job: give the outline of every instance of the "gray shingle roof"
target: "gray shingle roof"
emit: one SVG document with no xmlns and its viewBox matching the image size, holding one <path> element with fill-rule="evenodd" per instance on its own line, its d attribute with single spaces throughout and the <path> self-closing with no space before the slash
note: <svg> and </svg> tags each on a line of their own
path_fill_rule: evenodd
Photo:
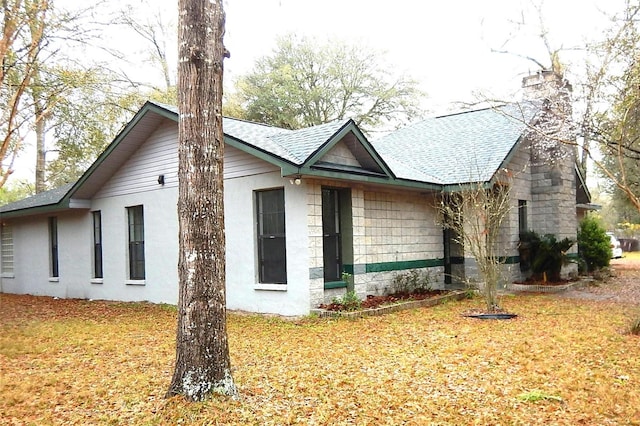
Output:
<svg viewBox="0 0 640 426">
<path fill-rule="evenodd" d="M 11 211 L 56 204 L 60 202 L 71 188 L 74 183 L 69 183 L 57 188 L 39 193 L 30 197 L 20 200 L 16 202 L 0 206 L 0 213 Z"/>
<path fill-rule="evenodd" d="M 495 172 L 503 163 L 533 118 L 537 110 L 533 105 L 510 104 L 497 107 L 431 118 L 396 131 L 371 144 L 397 178 L 431 184 L 443 185 L 490 180 Z M 351 120 L 346 119 L 298 130 L 291 130 L 230 118 L 224 118 L 223 127 L 225 135 L 253 148 L 297 166 L 303 165 Z M 58 204 L 67 194 L 74 184 L 68 184 L 56 189 L 41 193 L 23 200 L 0 207 L 0 213 Z M 177 115 L 177 108 L 169 105 L 149 103 L 165 110 Z"/>
<path fill-rule="evenodd" d="M 337 132 L 351 120 L 343 119 L 324 124 L 311 127 L 274 135 L 270 139 L 275 143 L 282 147 L 292 154 L 292 159 L 295 164 L 301 165 L 321 147 Z"/>
<path fill-rule="evenodd" d="M 350 120 L 339 120 L 325 124 L 297 130 L 289 130 L 231 118 L 224 118 L 223 127 L 225 135 L 238 140 L 247 145 L 252 146 L 264 152 L 271 154 L 296 165 L 302 165 L 315 152 L 323 145 L 341 128 Z"/>
<path fill-rule="evenodd" d="M 433 183 L 450 184 L 489 181 L 505 160 L 535 115 L 536 109 L 533 104 L 509 104 L 496 107 L 431 118 L 396 131 L 372 143 L 374 147 L 387 162 L 399 178 L 414 180 L 422 175 L 434 177 Z"/>
<path fill-rule="evenodd" d="M 233 118 L 223 117 L 223 128 L 224 134 L 266 153 L 274 155 L 282 159 L 297 165 L 301 165 L 328 140 L 332 135 L 349 122 L 349 119 L 338 120 L 324 124 L 296 130 L 291 130 Z M 156 102 L 158 106 L 178 114 L 177 107 Z"/>
</svg>

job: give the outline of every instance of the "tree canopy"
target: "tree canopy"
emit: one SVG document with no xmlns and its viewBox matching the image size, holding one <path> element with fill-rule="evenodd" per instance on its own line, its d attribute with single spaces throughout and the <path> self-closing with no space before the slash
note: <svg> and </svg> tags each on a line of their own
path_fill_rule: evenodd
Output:
<svg viewBox="0 0 640 426">
<path fill-rule="evenodd" d="M 249 120 L 291 129 L 306 127 L 345 118 L 352 118 L 366 131 L 371 132 L 384 125 L 397 127 L 421 114 L 420 101 L 424 95 L 418 87 L 418 82 L 405 75 L 395 75 L 393 65 L 385 62 L 383 53 L 335 40 L 322 44 L 313 39 L 288 35 L 278 39 L 276 47 L 272 53 L 259 59 L 251 72 L 238 79 L 235 84 L 235 92 L 227 99 L 225 113 Z"/>
<path fill-rule="evenodd" d="M 640 14 L 640 5 L 627 3 L 625 10 L 613 19 L 612 28 L 601 41 L 590 46 L 592 51 L 591 58 L 602 58 L 585 83 L 588 91 L 597 94 L 588 99 L 591 103 L 582 119 L 583 137 L 585 141 L 594 141 L 596 145 L 594 152 L 586 142 L 581 147 L 592 157 L 600 175 L 609 179 L 611 183 L 610 190 L 616 206 L 622 211 L 627 211 L 626 216 L 636 218 L 640 208 L 640 136 L 640 65 L 637 60 L 640 55 L 640 35 L 637 18 Z M 635 214 L 628 215 L 630 206 L 635 210 Z"/>
<path fill-rule="evenodd" d="M 13 170 L 13 163 L 22 146 L 32 113 L 27 99 L 34 75 L 41 60 L 49 31 L 51 8 L 48 1 L 44 0 L 25 1 L 19 0 L 2 1 L 0 12 L 1 27 L 0 42 L 0 101 L 3 106 L 0 115 L 0 187 L 2 187 Z"/>
</svg>

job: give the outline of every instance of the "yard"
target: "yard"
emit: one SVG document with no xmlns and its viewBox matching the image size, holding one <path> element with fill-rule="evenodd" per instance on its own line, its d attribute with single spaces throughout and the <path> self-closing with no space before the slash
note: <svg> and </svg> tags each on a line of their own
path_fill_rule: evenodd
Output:
<svg viewBox="0 0 640 426">
<path fill-rule="evenodd" d="M 605 425 L 640 424 L 640 337 L 624 334 L 631 318 L 640 315 L 638 298 L 614 296 L 640 287 L 640 270 L 619 267 L 618 276 L 605 286 L 560 296 L 534 294 L 503 297 L 502 304 L 519 317 L 505 321 L 478 320 L 460 316 L 462 312 L 482 305 L 480 298 L 382 316 L 356 320 L 307 318 L 292 320 L 229 313 L 229 331 L 234 378 L 242 396 L 237 401 L 216 397 L 205 403 L 189 404 L 178 398 L 166 400 L 162 397 L 170 382 L 174 352 L 175 308 L 166 306 L 0 295 L 0 424 L 14 425 L 73 424 L 120 425 L 233 424 L 275 425 L 292 424 L 422 425 L 503 424 Z"/>
</svg>

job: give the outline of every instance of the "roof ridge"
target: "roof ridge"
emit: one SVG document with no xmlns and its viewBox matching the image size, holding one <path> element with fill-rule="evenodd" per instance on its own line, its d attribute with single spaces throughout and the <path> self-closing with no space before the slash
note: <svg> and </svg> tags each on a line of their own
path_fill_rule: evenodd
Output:
<svg viewBox="0 0 640 426">
<path fill-rule="evenodd" d="M 499 104 L 498 104 L 476 109 L 463 110 L 445 114 L 438 115 L 431 117 L 435 119 L 456 116 L 466 114 L 491 110 L 513 104 L 516 102 L 504 102 Z"/>
<path fill-rule="evenodd" d="M 281 130 L 284 132 L 288 132 L 295 131 L 295 129 L 288 129 L 263 123 L 261 123 L 249 120 L 239 118 L 235 117 L 226 116 L 222 115 L 224 119 L 231 120 L 248 124 L 274 129 Z"/>
<path fill-rule="evenodd" d="M 244 123 L 251 124 L 258 126 L 281 130 L 285 132 L 292 131 L 292 129 L 288 129 L 264 123 L 261 123 L 245 119 L 223 115 L 223 119 L 231 120 Z M 148 98 L 147 102 L 156 106 L 179 113 L 179 108 L 175 105 L 159 102 Z"/>
</svg>

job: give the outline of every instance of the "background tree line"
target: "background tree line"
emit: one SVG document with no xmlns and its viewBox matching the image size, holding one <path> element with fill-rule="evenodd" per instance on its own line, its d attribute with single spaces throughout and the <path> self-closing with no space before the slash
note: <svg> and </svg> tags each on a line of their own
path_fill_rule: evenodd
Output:
<svg viewBox="0 0 640 426">
<path fill-rule="evenodd" d="M 3 26 L 0 44 L 0 99 L 5 106 L 0 117 L 0 203 L 76 180 L 147 98 L 176 105 L 176 68 L 172 56 L 176 40 L 176 23 L 172 13 L 162 12 L 150 1 L 116 10 L 104 0 L 76 9 L 65 9 L 54 0 L 4 0 L 0 12 Z M 377 132 L 391 129 L 422 116 L 421 102 L 426 96 L 412 77 L 396 72 L 383 53 L 369 47 L 352 45 L 336 40 L 323 41 L 283 34 L 272 51 L 257 60 L 249 72 L 226 85 L 224 115 L 293 129 L 352 116 L 372 139 Z M 567 75 L 573 87 L 574 121 L 578 139 L 564 141 L 577 145 L 582 170 L 589 168 L 609 182 L 604 191 L 610 193 L 622 220 L 635 221 L 640 220 L 640 187 L 638 129 L 640 68 L 637 59 L 640 54 L 637 2 L 627 1 L 623 10 L 610 17 L 610 27 L 594 42 L 565 49 L 561 40 L 553 40 L 545 23 L 541 2 L 530 2 L 537 14 L 533 24 L 549 54 L 546 61 L 532 58 L 529 52 L 514 52 L 525 60 Z M 17 158 L 33 140 L 37 144 L 33 182 L 13 182 L 9 187 L 5 186 Z M 115 26 L 138 40 L 142 51 L 125 52 L 106 42 L 106 34 Z M 130 75 L 129 64 L 141 61 L 150 64 L 156 72 L 154 78 Z M 562 61 L 564 53 L 576 49 L 586 53 L 582 62 L 566 64 Z"/>
</svg>

